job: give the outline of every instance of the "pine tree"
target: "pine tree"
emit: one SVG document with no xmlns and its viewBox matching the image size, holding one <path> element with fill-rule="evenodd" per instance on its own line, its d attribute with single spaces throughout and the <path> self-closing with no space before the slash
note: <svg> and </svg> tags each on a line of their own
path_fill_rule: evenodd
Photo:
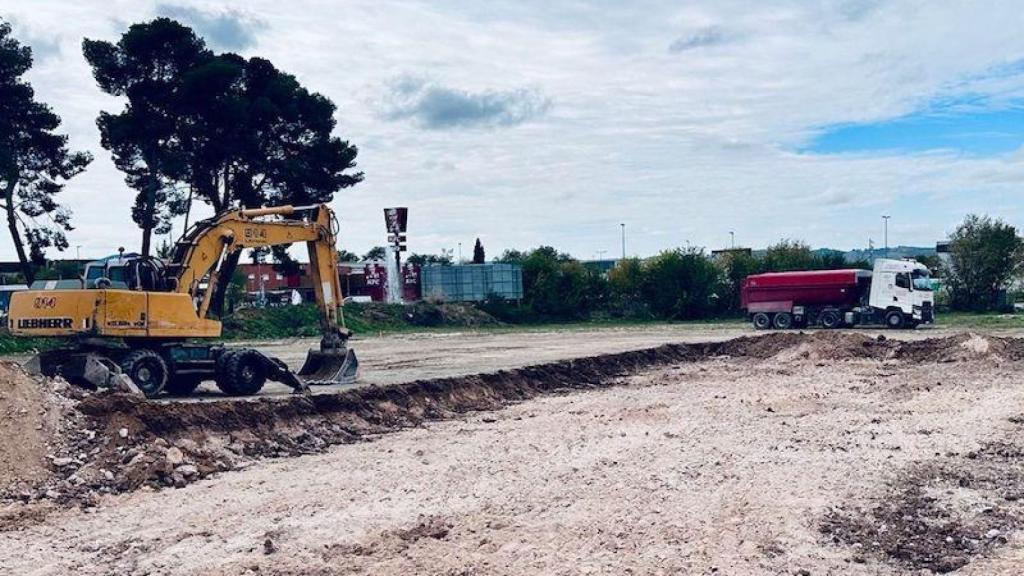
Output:
<svg viewBox="0 0 1024 576">
<path fill-rule="evenodd" d="M 485 263 L 485 251 L 480 239 L 477 237 L 474 247 L 473 256 L 473 260 L 472 260 L 474 264 L 481 264 Z"/>
<path fill-rule="evenodd" d="M 52 247 L 62 251 L 69 246 L 64 232 L 71 230 L 70 212 L 59 204 L 55 198 L 68 180 L 83 171 L 92 159 L 89 153 L 68 151 L 67 136 L 54 133 L 62 120 L 46 105 L 35 100 L 33 87 L 21 78 L 32 66 L 32 51 L 10 36 L 11 25 L 0 20 L 0 201 L 6 214 L 7 225 L 25 279 L 29 284 L 35 279 L 33 264 L 39 265 L 45 261 L 45 249 Z"/>
</svg>

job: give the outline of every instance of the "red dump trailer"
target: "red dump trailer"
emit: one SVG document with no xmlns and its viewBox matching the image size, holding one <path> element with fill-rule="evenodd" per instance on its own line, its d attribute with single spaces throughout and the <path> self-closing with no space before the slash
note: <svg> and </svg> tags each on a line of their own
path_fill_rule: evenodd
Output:
<svg viewBox="0 0 1024 576">
<path fill-rule="evenodd" d="M 755 328 L 762 329 L 773 327 L 781 329 L 797 326 L 820 326 L 826 328 L 837 328 L 843 326 L 884 325 L 890 328 L 914 327 L 934 321 L 934 300 L 929 270 L 923 264 L 910 260 L 876 259 L 873 271 L 855 269 L 800 271 L 750 275 L 741 283 L 741 302 Z"/>
<path fill-rule="evenodd" d="M 819 323 L 828 327 L 837 327 L 842 324 L 844 313 L 862 304 L 870 289 L 872 272 L 868 270 L 844 269 L 767 273 L 748 276 L 741 283 L 741 305 L 747 312 L 756 328 L 763 329 L 773 326 L 780 329 Z"/>
</svg>

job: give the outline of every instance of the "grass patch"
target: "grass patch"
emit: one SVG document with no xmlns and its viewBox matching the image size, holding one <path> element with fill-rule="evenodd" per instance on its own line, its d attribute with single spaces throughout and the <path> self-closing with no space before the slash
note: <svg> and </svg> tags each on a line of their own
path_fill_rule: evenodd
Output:
<svg viewBox="0 0 1024 576">
<path fill-rule="evenodd" d="M 981 313 L 959 312 L 947 312 L 938 314 L 936 320 L 936 326 L 943 327 L 969 329 L 1017 329 L 1024 328 L 1024 314 L 1006 313 Z"/>
<path fill-rule="evenodd" d="M 410 305 L 371 303 L 347 303 L 342 310 L 346 326 L 355 334 L 370 334 L 455 329 L 496 327 L 502 324 L 472 305 L 458 304 L 435 304 L 421 302 Z M 273 339 L 293 337 L 320 337 L 319 312 L 313 304 L 275 308 L 241 310 L 223 320 L 223 338 L 228 339 Z"/>
<path fill-rule="evenodd" d="M 37 351 L 52 349 L 60 346 L 68 342 L 63 338 L 35 338 L 15 337 L 5 328 L 0 328 L 0 354 L 4 355 L 11 354 L 20 354 L 33 353 Z"/>
<path fill-rule="evenodd" d="M 343 309 L 345 324 L 353 333 L 370 335 L 392 333 L 463 330 L 467 329 L 506 332 L 561 330 L 571 331 L 604 328 L 637 328 L 672 325 L 703 327 L 736 327 L 744 325 L 744 320 L 739 318 L 670 322 L 662 320 L 619 318 L 604 316 L 586 320 L 532 319 L 514 323 L 502 322 L 472 304 L 439 304 L 420 302 L 412 305 L 374 303 L 347 303 Z M 225 319 L 223 337 L 227 339 L 274 339 L 294 337 L 316 337 L 320 335 L 317 308 L 311 305 L 241 310 Z"/>
</svg>

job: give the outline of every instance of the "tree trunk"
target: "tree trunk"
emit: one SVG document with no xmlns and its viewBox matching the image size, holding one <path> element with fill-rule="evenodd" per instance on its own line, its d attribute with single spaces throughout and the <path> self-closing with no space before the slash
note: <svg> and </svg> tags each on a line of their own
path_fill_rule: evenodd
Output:
<svg viewBox="0 0 1024 576">
<path fill-rule="evenodd" d="M 152 228 L 144 228 L 142 232 L 143 232 L 141 251 L 141 255 L 145 257 L 149 256 L 152 232 Z"/>
<path fill-rule="evenodd" d="M 144 258 L 149 256 L 151 251 L 152 232 L 157 219 L 156 210 L 156 194 L 159 183 L 155 175 L 148 184 L 145 196 L 145 213 L 148 220 L 147 225 L 142 228 L 143 235 L 142 239 L 141 254 Z"/>
<path fill-rule="evenodd" d="M 27 285 L 31 285 L 34 280 L 34 271 L 25 251 L 24 244 L 17 226 L 17 220 L 14 203 L 14 191 L 17 178 L 13 176 L 8 181 L 4 197 L 5 207 L 9 231 L 19 260 L 20 266 Z"/>
</svg>

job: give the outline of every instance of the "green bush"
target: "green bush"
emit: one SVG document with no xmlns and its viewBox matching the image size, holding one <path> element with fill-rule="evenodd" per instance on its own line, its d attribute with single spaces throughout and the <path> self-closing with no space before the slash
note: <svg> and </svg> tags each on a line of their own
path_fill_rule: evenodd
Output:
<svg viewBox="0 0 1024 576">
<path fill-rule="evenodd" d="M 949 237 L 950 266 L 946 272 L 945 280 L 950 294 L 950 304 L 953 309 L 978 312 L 995 310 L 1006 303 L 1002 301 L 1004 292 L 1024 267 L 1024 241 L 1017 235 L 1015 227 L 987 216 L 968 215 L 963 222 Z"/>
<path fill-rule="evenodd" d="M 720 284 L 720 276 L 719 271 L 701 249 L 689 248 L 665 251 L 645 263 L 643 267 L 643 277 L 640 288 L 641 296 L 655 317 L 674 320 L 683 320 L 707 318 L 713 316 L 717 309 L 718 291 Z"/>
<path fill-rule="evenodd" d="M 537 317 L 556 319 L 583 319 L 603 304 L 607 297 L 607 283 L 595 272 L 585 267 L 567 254 L 559 253 L 552 247 L 542 246 L 522 256 L 521 264 L 523 269 L 524 303 Z"/>
</svg>

